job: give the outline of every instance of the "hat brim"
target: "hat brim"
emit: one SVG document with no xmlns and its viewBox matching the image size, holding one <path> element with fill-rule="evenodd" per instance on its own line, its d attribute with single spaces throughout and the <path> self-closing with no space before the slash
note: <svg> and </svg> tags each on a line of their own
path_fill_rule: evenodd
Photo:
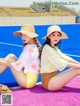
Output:
<svg viewBox="0 0 80 106">
<path fill-rule="evenodd" d="M 13 35 L 18 36 L 22 35 L 20 34 L 22 33 L 31 38 L 39 37 L 38 36 L 38 34 L 26 31 L 20 31 L 22 30 L 18 31 L 17 31 L 13 33 Z"/>
<path fill-rule="evenodd" d="M 61 39 L 68 39 L 68 38 L 67 34 L 61 31 L 60 34 L 61 32 Z M 46 38 L 51 34 L 45 36 L 41 39 L 45 39 L 46 41 Z"/>
</svg>

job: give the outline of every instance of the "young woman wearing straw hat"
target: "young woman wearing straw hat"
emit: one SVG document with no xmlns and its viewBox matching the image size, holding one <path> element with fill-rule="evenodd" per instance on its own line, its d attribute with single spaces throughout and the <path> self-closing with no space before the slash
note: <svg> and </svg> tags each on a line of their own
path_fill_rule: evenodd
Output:
<svg viewBox="0 0 80 106">
<path fill-rule="evenodd" d="M 77 61 L 68 56 L 67 56 L 61 52 L 59 48 L 57 46 L 59 43 L 61 39 L 66 39 L 68 38 L 66 34 L 63 31 L 62 32 L 60 27 L 56 25 L 53 25 L 49 27 L 47 31 L 47 36 L 43 37 L 45 38 L 42 38 L 46 40 L 43 46 L 41 54 L 41 66 L 40 70 L 42 79 L 42 83 L 43 87 L 47 90 L 53 91 L 62 89 L 65 85 L 75 77 L 79 75 L 80 75 L 80 63 Z M 61 70 L 64 70 L 67 66 L 69 69 L 65 71 L 63 71 Z M 58 73 L 57 74 L 57 70 L 61 71 L 62 71 L 62 72 Z"/>
<path fill-rule="evenodd" d="M 0 73 L 1 73 L 8 67 L 10 67 L 10 69 L 16 80 L 18 84 L 22 87 L 27 88 L 31 88 L 35 86 L 37 81 L 39 72 L 40 64 L 39 55 L 40 45 L 36 37 L 39 36 L 35 33 L 34 26 L 31 24 L 26 24 L 24 25 L 20 28 L 22 29 L 13 33 L 16 36 L 20 36 L 24 44 L 23 50 L 18 60 L 15 55 L 11 54 L 10 54 L 6 57 L 5 58 L 0 60 Z"/>
</svg>

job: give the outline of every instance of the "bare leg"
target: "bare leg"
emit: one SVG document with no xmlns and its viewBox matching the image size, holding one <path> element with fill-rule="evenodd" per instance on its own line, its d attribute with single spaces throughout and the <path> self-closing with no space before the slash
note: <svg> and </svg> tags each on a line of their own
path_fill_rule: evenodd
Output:
<svg viewBox="0 0 80 106">
<path fill-rule="evenodd" d="M 14 77 L 18 84 L 22 87 L 27 88 L 27 80 L 26 73 L 25 75 L 23 71 L 24 70 L 20 71 L 15 70 L 11 65 L 10 67 L 11 71 Z"/>
<path fill-rule="evenodd" d="M 1 73 L 6 70 L 7 66 L 5 63 L 8 62 L 12 62 L 17 60 L 17 57 L 15 55 L 11 54 L 7 55 L 5 58 L 1 58 L 0 61 L 0 73 Z M 4 64 L 1 63 L 4 62 Z"/>
<path fill-rule="evenodd" d="M 59 74 L 58 74 L 52 78 L 51 79 L 49 82 L 48 87 L 48 89 L 52 91 L 61 89 L 70 81 L 75 77 L 79 75 L 80 75 L 80 69 L 69 69 L 69 70 L 62 72 Z"/>
<path fill-rule="evenodd" d="M 12 67 L 11 62 L 13 61 L 6 61 L 2 60 L 4 61 L 0 61 L 0 65 L 3 66 L 10 67 L 12 73 L 15 78 L 15 79 L 20 86 L 26 88 L 27 86 L 27 79 L 26 74 L 24 74 L 23 70 L 19 71 L 16 70 Z M 4 71 L 3 69 L 2 73 Z M 11 59 L 12 59 L 12 58 L 11 57 Z"/>
<path fill-rule="evenodd" d="M 0 58 L 0 73 L 1 73 L 7 69 L 7 65 L 5 63 L 5 65 L 1 63 L 2 62 L 5 60 L 1 59 Z"/>
</svg>

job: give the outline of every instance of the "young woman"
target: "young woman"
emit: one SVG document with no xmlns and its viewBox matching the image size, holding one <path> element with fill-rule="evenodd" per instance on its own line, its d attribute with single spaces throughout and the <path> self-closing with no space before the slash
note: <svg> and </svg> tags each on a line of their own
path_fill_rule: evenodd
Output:
<svg viewBox="0 0 80 106">
<path fill-rule="evenodd" d="M 24 44 L 23 50 L 18 60 L 15 55 L 11 54 L 10 54 L 6 57 L 4 59 L 0 59 L 0 73 L 1 73 L 8 67 L 10 67 L 10 69 L 12 73 L 14 76 L 14 77 L 19 85 L 22 87 L 27 88 L 31 88 L 35 86 L 37 81 L 40 67 L 40 63 L 39 56 L 40 45 L 36 37 L 39 36 L 35 33 L 34 28 L 34 26 L 31 24 L 26 24 L 22 26 L 21 30 L 14 32 L 15 37 L 16 36 L 20 36 Z"/>
<path fill-rule="evenodd" d="M 62 31 L 61 32 L 61 28 L 59 26 L 55 25 L 51 26 L 50 26 L 47 31 L 47 36 L 43 37 L 45 38 L 42 38 L 46 40 L 43 46 L 41 56 L 41 68 L 40 70 L 42 79 L 42 83 L 43 87 L 47 90 L 54 91 L 54 90 L 58 90 L 62 89 L 65 85 L 75 77 L 79 75 L 80 75 L 80 64 L 79 62 L 64 54 L 63 54 L 57 46 L 59 43 L 61 39 L 66 39 L 68 38 L 66 34 Z M 69 67 L 69 69 L 65 71 L 62 71 L 62 70 L 66 68 L 67 67 Z M 63 72 L 57 73 L 57 70 L 59 70 Z"/>
</svg>

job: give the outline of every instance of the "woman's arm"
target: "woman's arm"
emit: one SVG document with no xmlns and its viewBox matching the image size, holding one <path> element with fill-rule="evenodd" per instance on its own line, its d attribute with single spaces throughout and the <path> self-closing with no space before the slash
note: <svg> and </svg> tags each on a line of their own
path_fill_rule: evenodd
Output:
<svg viewBox="0 0 80 106">
<path fill-rule="evenodd" d="M 61 56 L 64 60 L 68 61 L 68 67 L 76 68 L 80 68 L 80 62 L 79 62 L 72 58 L 68 56 L 60 51 Z"/>
<path fill-rule="evenodd" d="M 28 53 L 27 47 L 24 47 L 24 48 L 17 61 L 11 63 L 12 67 L 18 71 L 21 71 L 24 66 L 24 65 L 28 58 L 28 54 L 27 51 Z"/>
<path fill-rule="evenodd" d="M 51 65 L 53 65 L 55 67 L 57 67 L 55 68 L 61 71 L 65 68 L 67 67 L 68 63 L 69 62 L 61 58 L 60 54 L 53 48 L 48 45 L 45 45 L 43 49 L 42 54 L 43 56 L 46 60 L 47 62 L 47 58 Z"/>
<path fill-rule="evenodd" d="M 67 67 L 74 68 L 80 68 L 80 63 L 72 60 L 72 58 L 68 58 L 69 57 L 65 56 L 66 58 L 65 59 L 61 57 L 63 56 L 60 57 L 60 55 L 57 51 L 56 53 L 55 50 L 49 46 L 48 45 L 43 48 L 45 48 L 44 51 L 46 53 L 45 56 L 47 55 L 47 57 L 52 64 L 59 70 L 62 70 Z M 72 61 L 69 61 L 70 60 Z"/>
<path fill-rule="evenodd" d="M 80 63 L 77 64 L 72 62 L 68 62 L 68 65 L 66 66 L 73 68 L 80 68 Z"/>
<path fill-rule="evenodd" d="M 80 62 L 79 62 L 72 58 L 68 56 L 60 51 L 59 51 L 61 55 L 61 57 L 69 62 L 75 63 L 76 64 L 80 64 Z"/>
</svg>

